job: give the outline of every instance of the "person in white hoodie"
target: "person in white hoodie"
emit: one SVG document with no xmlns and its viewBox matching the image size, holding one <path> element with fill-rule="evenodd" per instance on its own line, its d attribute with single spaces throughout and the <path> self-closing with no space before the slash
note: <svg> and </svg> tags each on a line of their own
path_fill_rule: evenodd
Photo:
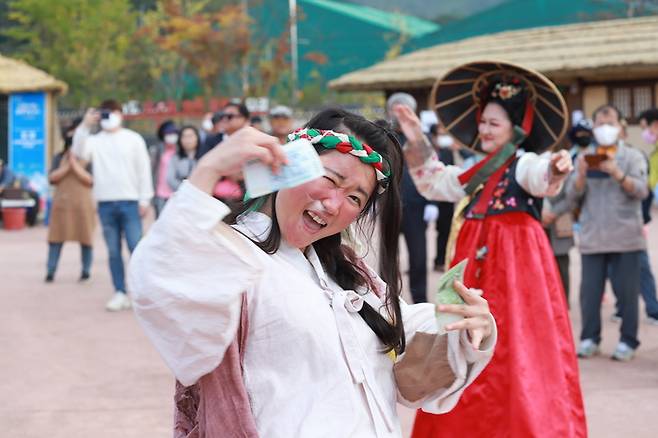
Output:
<svg viewBox="0 0 658 438">
<path fill-rule="evenodd" d="M 141 219 L 147 212 L 153 193 L 153 187 L 150 162 L 146 145 L 141 135 L 122 126 L 123 115 L 120 104 L 114 100 L 105 100 L 98 109 L 89 109 L 86 114 L 82 123 L 75 132 L 73 144 L 73 153 L 84 160 L 91 161 L 94 177 L 93 195 L 98 204 L 98 211 L 109 256 L 109 264 L 115 293 L 106 306 L 107 311 L 117 311 L 131 308 L 131 303 L 126 293 L 124 267 L 121 251 L 121 241 L 124 236 L 131 254 L 142 236 L 142 226 Z M 90 134 L 100 120 L 101 131 L 96 134 Z"/>
</svg>

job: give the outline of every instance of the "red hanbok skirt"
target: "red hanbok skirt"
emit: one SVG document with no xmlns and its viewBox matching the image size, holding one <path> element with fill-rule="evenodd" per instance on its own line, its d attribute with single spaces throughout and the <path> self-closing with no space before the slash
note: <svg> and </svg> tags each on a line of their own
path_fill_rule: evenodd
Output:
<svg viewBox="0 0 658 438">
<path fill-rule="evenodd" d="M 537 437 L 556 438 L 587 437 L 587 432 L 576 355 L 566 300 L 553 252 L 545 232 L 539 222 L 526 213 L 515 212 L 489 216 L 484 220 L 466 219 L 458 237 L 453 265 L 468 257 L 470 262 L 465 275 L 465 285 L 483 289 L 498 327 L 498 342 L 492 360 L 482 373 L 465 391 L 456 407 L 446 414 L 436 415 L 418 411 L 412 434 L 412 438 L 458 438 Z M 474 263 L 476 250 L 485 243 L 489 251 L 481 264 Z M 475 275 L 479 267 L 480 276 Z"/>
</svg>

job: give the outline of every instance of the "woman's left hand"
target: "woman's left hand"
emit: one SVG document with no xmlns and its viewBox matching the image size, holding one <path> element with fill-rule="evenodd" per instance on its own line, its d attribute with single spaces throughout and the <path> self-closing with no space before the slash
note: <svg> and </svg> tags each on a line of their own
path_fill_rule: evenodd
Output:
<svg viewBox="0 0 658 438">
<path fill-rule="evenodd" d="M 491 316 L 488 303 L 482 296 L 483 291 L 478 289 L 470 289 L 466 287 L 460 281 L 454 281 L 454 288 L 464 300 L 465 304 L 451 305 L 437 305 L 439 311 L 460 315 L 465 318 L 457 323 L 450 324 L 445 327 L 446 331 L 462 330 L 467 329 L 472 344 L 475 349 L 479 349 L 483 340 L 490 336 L 493 332 L 494 321 Z"/>
</svg>

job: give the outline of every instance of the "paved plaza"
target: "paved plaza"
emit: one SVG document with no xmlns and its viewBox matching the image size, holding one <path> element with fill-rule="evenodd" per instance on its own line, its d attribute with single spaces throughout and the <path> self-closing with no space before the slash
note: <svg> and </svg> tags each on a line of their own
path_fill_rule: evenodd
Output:
<svg viewBox="0 0 658 438">
<path fill-rule="evenodd" d="M 1 435 L 9 437 L 165 438 L 171 436 L 173 379 L 137 324 L 131 312 L 108 313 L 103 308 L 112 292 L 105 247 L 98 229 L 96 233 L 92 281 L 82 284 L 77 281 L 80 271 L 79 248 L 75 243 L 65 245 L 54 284 L 44 284 L 47 230 L 42 227 L 12 232 L 0 230 L 0 298 L 2 313 L 0 320 L 0 391 L 3 395 L 0 411 Z M 590 436 L 594 438 L 630 437 L 639 438 L 658 436 L 658 327 L 645 323 L 643 309 L 640 330 L 641 347 L 635 360 L 629 363 L 615 363 L 608 358 L 617 340 L 617 325 L 609 321 L 615 301 L 608 293 L 603 305 L 604 327 L 602 349 L 605 355 L 580 363 Z M 654 272 L 658 272 L 658 223 L 654 223 L 650 235 Z M 411 429 L 414 412 L 401 407 L 400 412 L 406 437 Z M 574 330 L 579 330 L 577 293 L 573 293 L 571 305 Z M 573 257 L 572 270 L 575 291 L 579 285 L 577 257 Z M 436 285 L 438 274 L 431 273 L 430 290 Z"/>
</svg>

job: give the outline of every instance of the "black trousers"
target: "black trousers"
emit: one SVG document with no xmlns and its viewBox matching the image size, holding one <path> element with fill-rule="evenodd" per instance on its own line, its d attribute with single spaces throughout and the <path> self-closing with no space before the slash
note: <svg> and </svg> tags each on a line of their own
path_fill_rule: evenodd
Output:
<svg viewBox="0 0 658 438">
<path fill-rule="evenodd" d="M 26 218 L 26 223 L 30 226 L 35 226 L 37 221 L 38 216 L 40 209 L 40 203 L 39 194 L 35 191 L 29 190 L 28 193 L 30 198 L 35 201 L 35 205 L 32 207 L 27 209 Z"/>
<path fill-rule="evenodd" d="M 427 268 L 426 229 L 427 225 L 423 218 L 425 205 L 421 203 L 409 203 L 403 207 L 402 222 L 402 232 L 404 236 L 408 251 L 409 257 L 409 282 L 412 297 L 415 303 L 427 302 Z"/>
<path fill-rule="evenodd" d="M 637 338 L 638 326 L 638 300 L 640 289 L 640 273 L 641 251 L 631 251 L 633 252 L 594 254 L 583 254 L 581 258 L 582 262 L 582 278 L 580 296 L 582 323 L 580 340 L 591 339 L 598 344 L 601 339 L 601 302 L 608 273 L 622 313 L 621 333 L 620 340 L 633 348 L 637 348 L 639 342 Z"/>
<path fill-rule="evenodd" d="M 570 262 L 569 253 L 564 255 L 556 255 L 555 259 L 557 263 L 561 279 L 565 293 L 566 297 L 567 305 L 570 306 L 569 301 L 570 293 L 570 289 L 569 266 Z"/>
<path fill-rule="evenodd" d="M 445 264 L 446 250 L 449 238 L 451 227 L 454 210 L 454 203 L 440 202 L 438 203 L 439 211 L 439 217 L 436 222 L 437 242 L 436 256 L 433 265 L 441 267 Z"/>
</svg>

